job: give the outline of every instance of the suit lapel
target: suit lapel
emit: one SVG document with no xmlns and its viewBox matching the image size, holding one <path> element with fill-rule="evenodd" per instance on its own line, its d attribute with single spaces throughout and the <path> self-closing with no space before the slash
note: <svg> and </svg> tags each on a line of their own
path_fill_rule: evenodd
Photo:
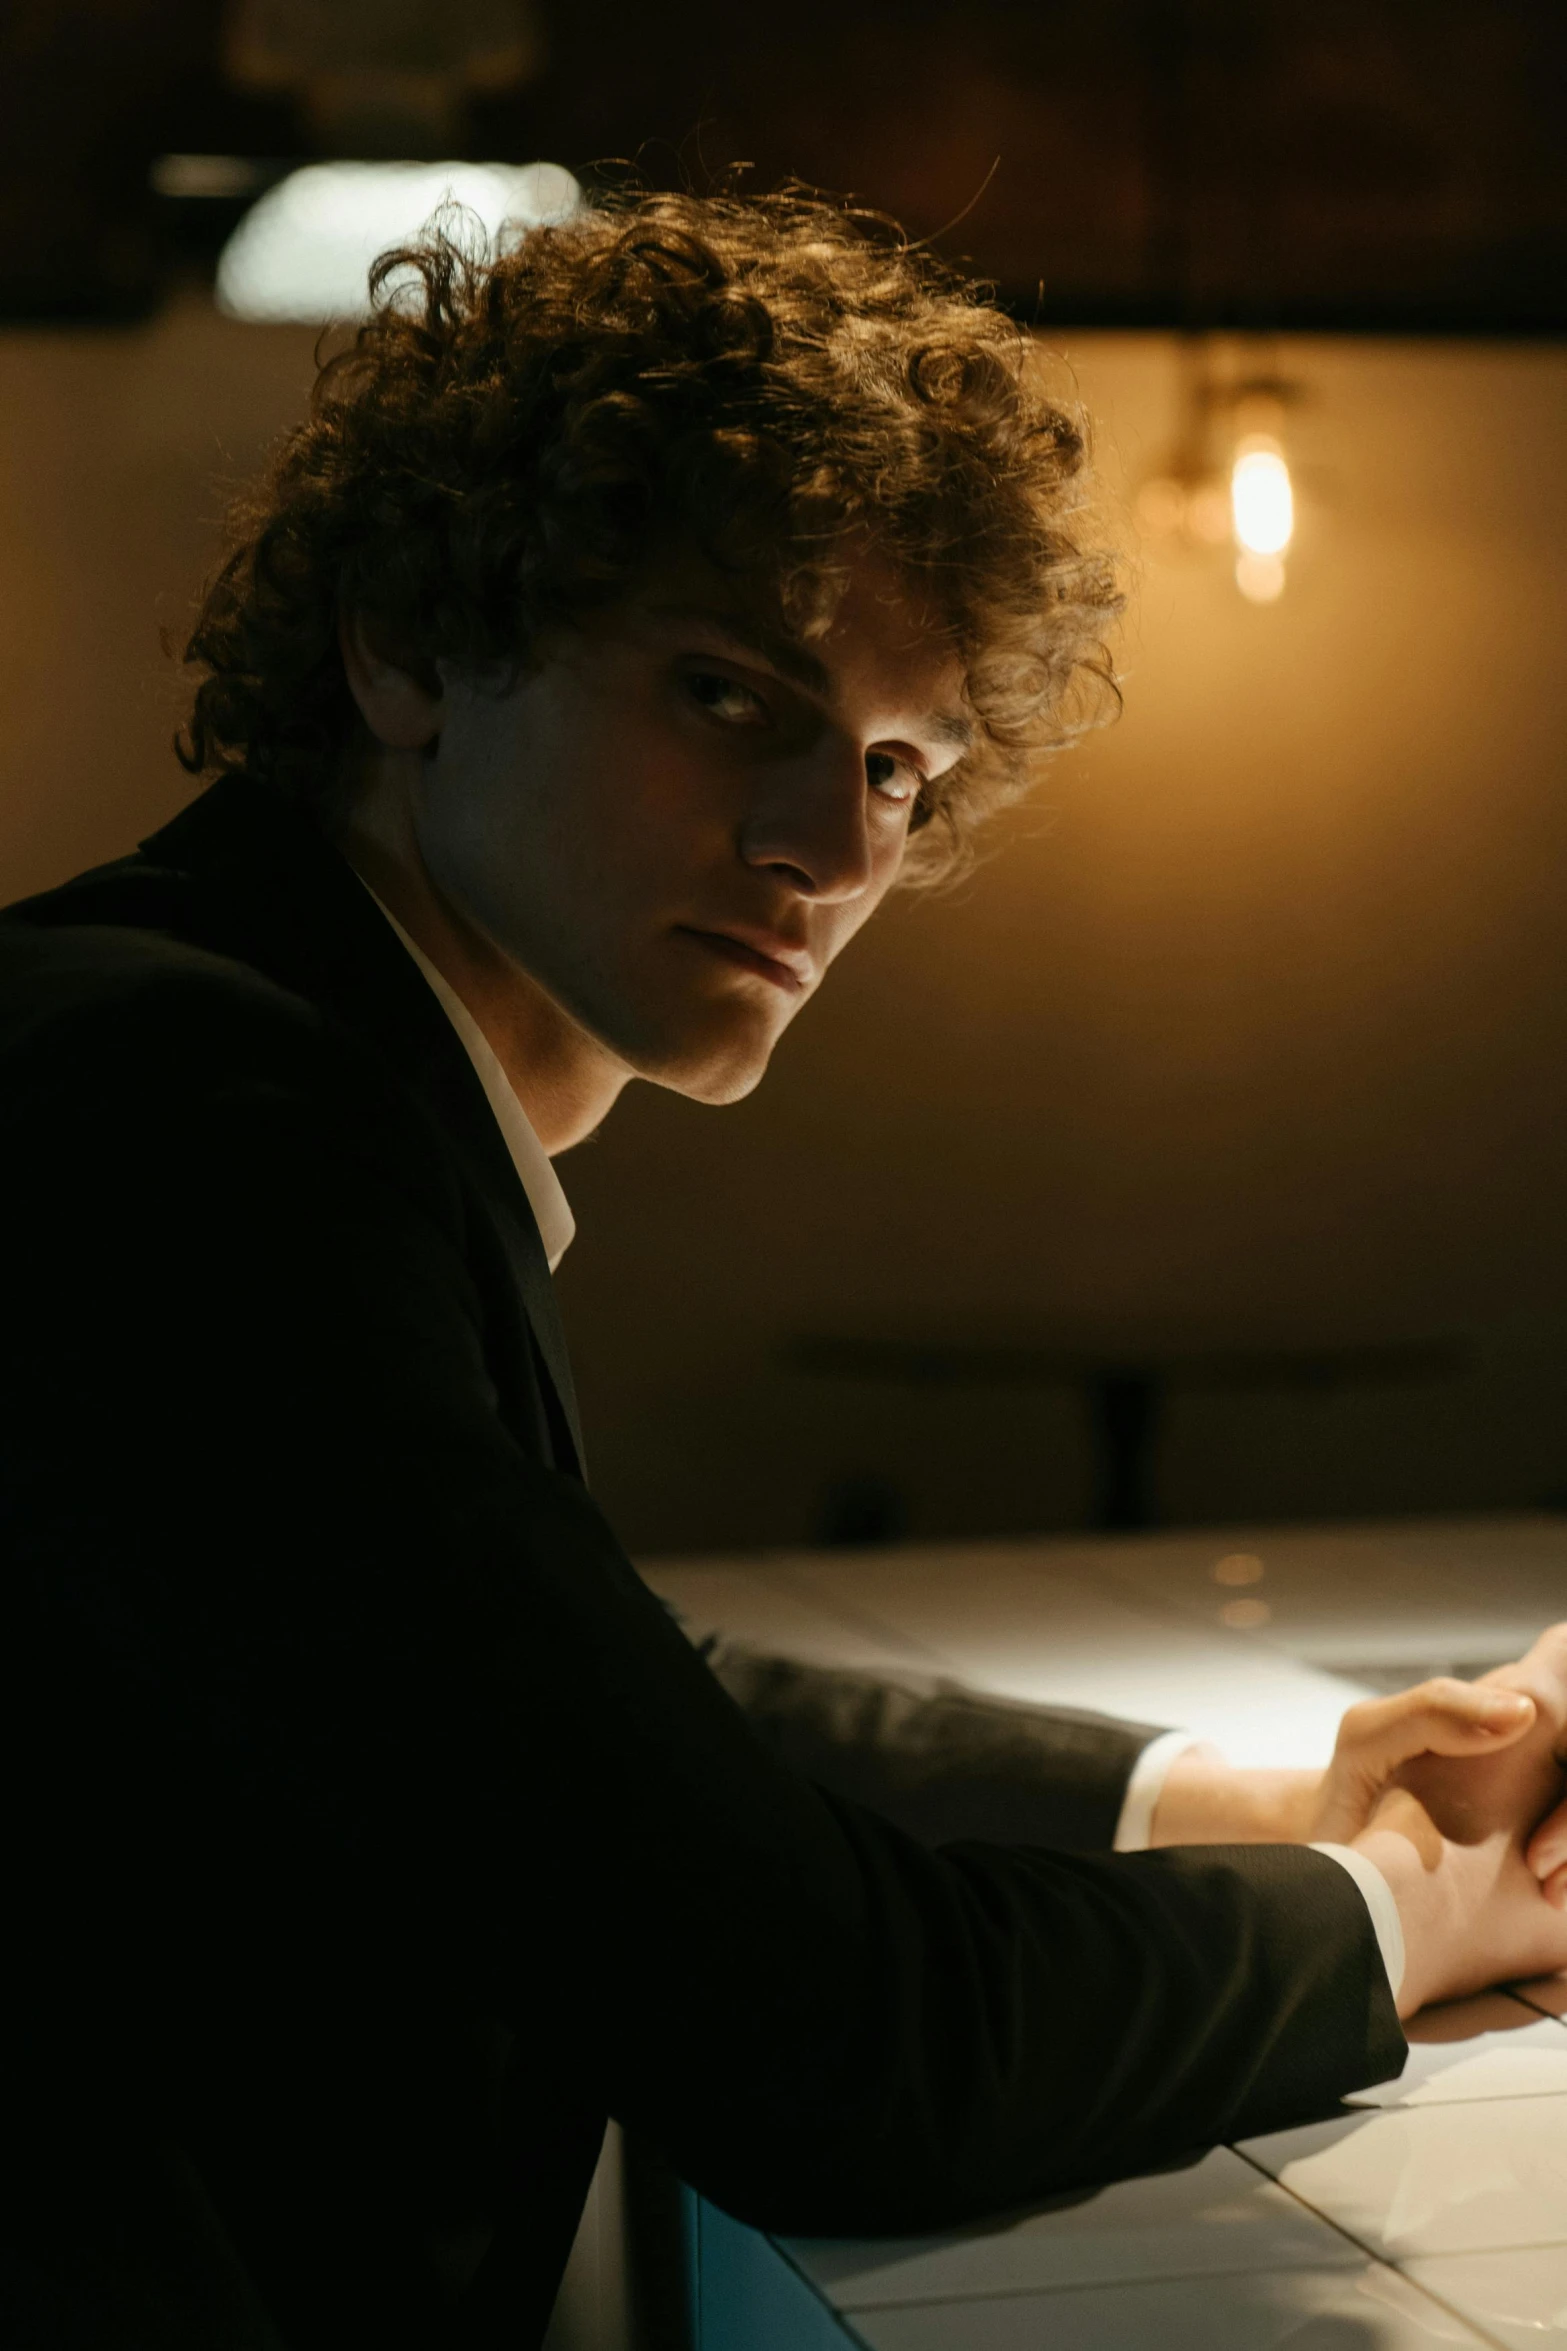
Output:
<svg viewBox="0 0 1567 2351">
<path fill-rule="evenodd" d="M 274 790 L 246 776 L 224 778 L 141 847 L 148 858 L 192 874 L 198 885 L 203 944 L 246 961 L 316 1006 L 391 1064 L 436 1120 L 490 1210 L 529 1321 L 561 1467 L 582 1475 L 583 1452 L 573 1382 L 555 1289 L 530 1203 L 474 1068 L 436 997 L 349 866 L 306 816 Z"/>
</svg>

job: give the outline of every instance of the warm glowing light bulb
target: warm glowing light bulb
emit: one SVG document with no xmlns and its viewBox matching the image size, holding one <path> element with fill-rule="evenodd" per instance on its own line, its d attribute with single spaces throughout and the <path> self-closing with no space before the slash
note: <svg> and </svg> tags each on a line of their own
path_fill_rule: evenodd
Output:
<svg viewBox="0 0 1567 2351">
<path fill-rule="evenodd" d="M 1281 556 L 1290 543 L 1294 526 L 1293 493 L 1288 466 L 1278 443 L 1260 434 L 1243 440 L 1237 448 L 1231 475 L 1231 503 L 1235 541 L 1244 550 L 1258 556 Z"/>
<path fill-rule="evenodd" d="M 215 290 L 219 309 L 237 319 L 319 323 L 365 315 L 369 267 L 379 253 L 417 239 L 434 214 L 453 204 L 472 217 L 490 245 L 497 246 L 511 233 L 568 218 L 581 202 L 581 188 L 566 168 L 545 162 L 522 165 L 335 161 L 302 165 L 266 191 L 236 227 L 218 262 Z"/>
</svg>

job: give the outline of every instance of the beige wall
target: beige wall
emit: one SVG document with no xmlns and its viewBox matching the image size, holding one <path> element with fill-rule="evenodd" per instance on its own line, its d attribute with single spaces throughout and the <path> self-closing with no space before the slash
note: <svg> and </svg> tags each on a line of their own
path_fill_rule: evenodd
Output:
<svg viewBox="0 0 1567 2351">
<path fill-rule="evenodd" d="M 1294 426 L 1303 509 L 1287 595 L 1265 609 L 1237 597 L 1223 559 L 1148 555 L 1124 654 L 1128 705 L 1122 725 L 1065 758 L 958 897 L 895 905 L 851 952 L 751 1102 L 717 1115 L 641 1088 L 563 1169 L 581 1230 L 563 1279 L 601 1493 L 643 1549 L 790 1539 L 810 1530 L 834 1478 L 872 1472 L 904 1490 L 917 1532 L 1055 1525 L 1083 1515 L 1089 1474 L 1079 1407 L 1065 1394 L 904 1392 L 805 1379 L 777 1360 L 790 1335 L 817 1330 L 1288 1345 L 1470 1332 L 1482 1343 L 1474 1376 L 1422 1388 L 1175 1401 L 1163 1445 L 1162 1498 L 1180 1518 L 1530 1501 L 1567 1487 L 1567 1127 L 1567 809 L 1559 552 L 1567 523 L 1567 355 L 1553 349 L 1301 340 L 1283 355 L 1313 395 Z M 166 745 L 180 705 L 156 633 L 180 624 L 212 547 L 218 476 L 242 474 L 305 393 L 311 336 L 223 323 L 189 304 L 130 334 L 12 334 L 0 339 L 0 888 L 9 897 L 125 847 L 188 793 Z M 1091 336 L 1068 344 L 1113 486 L 1150 465 L 1173 425 L 1177 358 L 1167 338 Z"/>
</svg>

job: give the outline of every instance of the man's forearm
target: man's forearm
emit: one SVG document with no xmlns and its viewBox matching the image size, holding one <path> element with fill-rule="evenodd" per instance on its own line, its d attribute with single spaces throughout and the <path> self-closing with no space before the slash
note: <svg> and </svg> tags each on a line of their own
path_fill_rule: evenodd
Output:
<svg viewBox="0 0 1567 2351">
<path fill-rule="evenodd" d="M 804 1664 L 713 1635 L 701 1646 L 711 1669 L 771 1746 L 807 1775 L 878 1809 L 929 1843 L 964 1837 L 1132 1850 L 1180 1844 L 1302 1843 L 1309 1840 L 1322 1778 L 1317 1771 L 1235 1770 L 1212 1748 L 1193 1743 L 1164 1766 L 1133 1836 L 1119 1834 L 1129 1776 L 1162 1740 L 1151 1729 L 1061 1708 L 1033 1707 L 938 1680 Z"/>
<path fill-rule="evenodd" d="M 868 1806 L 929 1845 L 972 1839 L 1089 1851 L 1110 1849 L 1134 1764 L 1157 1730 L 1081 1710 L 1004 1699 L 933 1676 L 832 1667 L 783 1658 L 716 1635 L 701 1645 L 710 1669 L 770 1748 L 804 1776 Z"/>
</svg>

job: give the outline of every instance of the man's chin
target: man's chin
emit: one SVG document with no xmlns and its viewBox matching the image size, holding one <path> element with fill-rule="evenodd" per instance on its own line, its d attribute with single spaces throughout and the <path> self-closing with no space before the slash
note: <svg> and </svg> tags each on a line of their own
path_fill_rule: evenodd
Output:
<svg viewBox="0 0 1567 2351">
<path fill-rule="evenodd" d="M 766 1070 L 777 1036 L 750 1034 L 718 1040 L 708 1038 L 644 1052 L 637 1057 L 637 1075 L 695 1101 L 716 1107 L 741 1100 L 757 1088 Z"/>
<path fill-rule="evenodd" d="M 692 1100 L 711 1106 L 721 1106 L 743 1100 L 760 1084 L 766 1066 L 765 1062 L 746 1071 L 669 1078 L 663 1081 L 668 1087 Z"/>
</svg>

